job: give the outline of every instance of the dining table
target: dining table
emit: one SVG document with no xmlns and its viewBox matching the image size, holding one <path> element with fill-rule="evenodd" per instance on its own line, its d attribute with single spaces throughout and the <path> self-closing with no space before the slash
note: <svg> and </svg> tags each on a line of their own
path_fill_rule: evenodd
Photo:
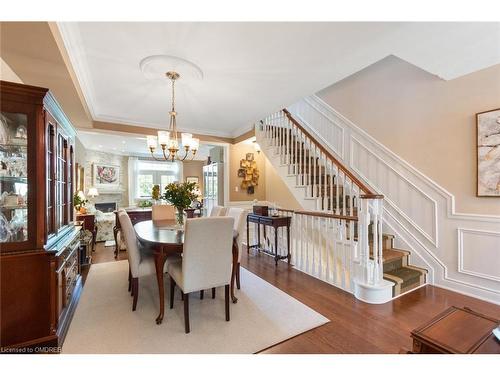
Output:
<svg viewBox="0 0 500 375">
<path fill-rule="evenodd" d="M 174 220 L 147 220 L 135 223 L 134 228 L 138 239 L 141 244 L 141 251 L 149 251 L 153 250 L 155 261 L 156 278 L 158 286 L 159 298 L 159 314 L 156 320 L 157 325 L 163 322 L 165 306 L 164 283 L 164 265 L 168 257 L 182 254 L 185 233 L 183 228 L 178 226 Z M 238 263 L 238 252 L 239 252 L 237 240 L 238 236 L 238 232 L 233 229 L 232 256 L 232 266 L 230 286 L 230 295 L 233 303 L 237 303 L 237 299 L 234 292 L 234 283 L 236 275 Z"/>
</svg>

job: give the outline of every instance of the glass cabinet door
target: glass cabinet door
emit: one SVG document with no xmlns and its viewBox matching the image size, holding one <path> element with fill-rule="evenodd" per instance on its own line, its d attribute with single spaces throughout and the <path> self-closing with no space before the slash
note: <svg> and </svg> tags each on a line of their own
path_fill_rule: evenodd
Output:
<svg viewBox="0 0 500 375">
<path fill-rule="evenodd" d="M 28 115 L 21 113 L 0 112 L 0 243 L 17 242 L 23 242 L 28 240 L 28 162 Z"/>
</svg>

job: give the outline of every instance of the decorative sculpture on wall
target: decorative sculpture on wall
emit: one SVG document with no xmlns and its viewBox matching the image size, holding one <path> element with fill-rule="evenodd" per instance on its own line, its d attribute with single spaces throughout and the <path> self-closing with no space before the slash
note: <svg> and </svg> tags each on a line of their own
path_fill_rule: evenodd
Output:
<svg viewBox="0 0 500 375">
<path fill-rule="evenodd" d="M 255 188 L 258 184 L 259 174 L 256 161 L 254 159 L 254 153 L 247 153 L 245 159 L 240 159 L 240 167 L 238 170 L 238 177 L 243 178 L 243 180 L 241 183 L 241 188 L 246 190 L 248 194 L 254 194 Z"/>
</svg>

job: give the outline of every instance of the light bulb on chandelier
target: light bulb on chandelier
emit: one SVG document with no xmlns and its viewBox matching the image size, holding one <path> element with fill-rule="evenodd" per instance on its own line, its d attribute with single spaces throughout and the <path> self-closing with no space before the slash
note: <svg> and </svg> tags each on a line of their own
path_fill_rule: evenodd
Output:
<svg viewBox="0 0 500 375">
<path fill-rule="evenodd" d="M 181 133 L 181 143 L 184 150 L 184 156 L 180 158 L 179 153 L 180 149 L 176 124 L 176 119 L 177 113 L 175 110 L 175 82 L 179 79 L 180 75 L 174 71 L 170 71 L 166 73 L 166 77 L 171 80 L 172 86 L 172 102 L 171 111 L 169 112 L 170 118 L 169 127 L 169 131 L 158 131 L 158 136 L 147 136 L 147 145 L 153 158 L 156 160 L 160 160 L 155 155 L 155 151 L 159 143 L 163 154 L 163 159 L 167 161 L 173 161 L 177 160 L 181 161 L 185 160 L 190 153 L 192 154 L 191 160 L 193 160 L 199 148 L 199 139 L 195 138 L 189 133 Z"/>
</svg>

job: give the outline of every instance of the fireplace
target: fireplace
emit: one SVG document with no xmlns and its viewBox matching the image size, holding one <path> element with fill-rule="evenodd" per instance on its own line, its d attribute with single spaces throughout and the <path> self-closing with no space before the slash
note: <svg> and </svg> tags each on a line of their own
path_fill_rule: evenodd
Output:
<svg viewBox="0 0 500 375">
<path fill-rule="evenodd" d="M 95 203 L 95 207 L 97 211 L 98 210 L 102 212 L 112 212 L 116 210 L 117 209 L 117 205 L 116 202 L 110 202 L 108 203 Z"/>
</svg>

